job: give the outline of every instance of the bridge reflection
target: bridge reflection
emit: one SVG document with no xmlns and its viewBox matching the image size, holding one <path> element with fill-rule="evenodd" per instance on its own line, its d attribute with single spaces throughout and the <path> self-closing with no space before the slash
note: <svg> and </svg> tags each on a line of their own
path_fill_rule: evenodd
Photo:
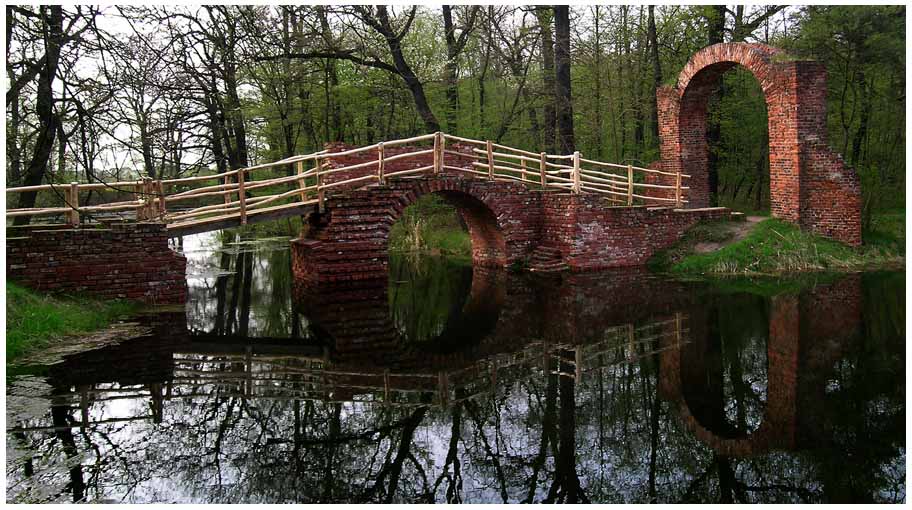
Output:
<svg viewBox="0 0 912 510">
<path fill-rule="evenodd" d="M 259 338 L 189 331 L 184 313 L 152 316 L 153 334 L 115 346 L 76 355 L 49 369 L 51 413 L 29 421 L 9 424 L 8 432 L 22 436 L 52 432 L 68 451 L 75 451 L 77 429 L 83 435 L 134 422 L 164 423 L 173 430 L 202 426 L 205 435 L 219 432 L 226 422 L 190 419 L 187 406 L 205 409 L 239 405 L 273 445 L 291 444 L 295 451 L 313 443 L 303 431 L 315 404 L 329 410 L 329 437 L 318 441 L 323 456 L 327 444 L 379 440 L 395 429 L 399 435 L 380 471 L 402 468 L 417 429 L 431 412 L 446 416 L 455 438 L 472 423 L 483 430 L 489 411 L 505 398 L 540 399 L 536 405 L 518 411 L 540 426 L 542 443 L 525 476 L 544 477 L 544 458 L 553 456 L 552 489 L 546 494 L 511 495 L 506 499 L 584 501 L 594 498 L 594 488 L 583 486 L 578 470 L 591 465 L 592 422 L 616 421 L 626 405 L 620 401 L 603 410 L 606 374 L 627 372 L 619 384 L 631 384 L 631 375 L 643 379 L 647 413 L 638 426 L 652 430 L 650 495 L 656 497 L 655 452 L 661 431 L 659 406 L 666 406 L 675 421 L 725 463 L 728 459 L 812 447 L 833 434 L 832 419 L 822 407 L 832 370 L 861 326 L 861 281 L 854 276 L 797 294 L 775 296 L 766 301 L 766 325 L 756 326 L 766 359 L 741 367 L 752 374 L 732 374 L 733 361 L 723 355 L 730 338 L 718 319 L 726 299 L 709 299 L 703 287 L 668 282 L 642 273 L 570 274 L 559 280 L 543 280 L 479 268 L 446 319 L 416 336 L 403 317 L 406 302 L 392 307 L 397 291 L 386 287 L 335 284 L 294 289 L 294 302 L 306 325 L 299 338 Z M 386 479 L 382 489 L 357 493 L 357 500 L 392 500 L 397 489 Z M 355 409 L 401 417 L 388 426 L 356 418 Z M 276 404 L 294 410 L 289 429 L 264 417 L 275 412 Z M 446 470 L 460 456 L 459 440 L 452 440 L 444 459 Z M 81 473 L 71 472 L 69 485 L 75 496 L 79 491 Z M 500 462 L 485 438 L 481 447 L 490 461 Z M 661 403 L 647 391 L 652 378 Z M 622 397 L 622 388 L 612 387 L 609 399 Z M 345 475 L 330 470 L 328 475 L 341 484 Z M 747 385 L 734 393 L 727 386 Z M 330 500 L 345 499 L 343 490 Z"/>
</svg>

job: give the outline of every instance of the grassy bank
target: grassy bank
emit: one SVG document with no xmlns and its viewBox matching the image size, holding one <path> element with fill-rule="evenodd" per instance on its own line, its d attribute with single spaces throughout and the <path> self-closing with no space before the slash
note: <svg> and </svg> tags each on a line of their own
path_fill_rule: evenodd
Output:
<svg viewBox="0 0 912 510">
<path fill-rule="evenodd" d="M 7 307 L 6 342 L 7 363 L 68 335 L 89 332 L 102 328 L 118 318 L 136 311 L 138 304 L 128 301 L 104 301 L 81 297 L 53 297 L 32 291 L 8 282 L 6 286 Z"/>
<path fill-rule="evenodd" d="M 425 252 L 442 254 L 460 257 L 471 257 L 471 240 L 455 208 L 436 195 L 429 194 L 422 197 L 414 204 L 405 209 L 401 217 L 393 226 L 390 232 L 390 250 L 397 252 Z"/>
<path fill-rule="evenodd" d="M 759 221 L 744 238 L 729 242 L 733 235 L 725 222 L 706 223 L 694 227 L 674 246 L 656 255 L 651 263 L 652 269 L 682 275 L 716 274 L 721 275 L 770 275 L 814 271 L 853 271 L 904 266 L 904 212 L 879 213 L 873 220 L 870 229 L 864 233 L 864 246 L 855 248 L 815 235 L 804 232 L 792 224 L 772 218 Z M 719 250 L 699 254 L 698 245 L 720 244 Z"/>
</svg>

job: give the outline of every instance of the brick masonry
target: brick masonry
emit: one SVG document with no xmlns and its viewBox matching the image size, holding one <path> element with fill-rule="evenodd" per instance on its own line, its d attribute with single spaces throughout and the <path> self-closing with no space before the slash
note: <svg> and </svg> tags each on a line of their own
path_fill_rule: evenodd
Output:
<svg viewBox="0 0 912 510">
<path fill-rule="evenodd" d="M 296 278 L 314 282 L 354 281 L 386 278 L 388 269 L 388 236 L 392 226 L 406 208 L 423 195 L 434 192 L 456 207 L 467 225 L 471 237 L 474 265 L 484 267 L 503 267 L 527 260 L 538 246 L 558 251 L 571 272 L 643 265 L 657 251 L 670 245 L 698 220 L 725 218 L 730 212 L 724 208 L 677 210 L 666 207 L 614 207 L 600 195 L 541 192 L 519 182 L 491 181 L 452 171 L 445 171 L 438 175 L 391 178 L 383 185 L 375 183 L 361 188 L 327 192 L 323 211 L 310 214 L 301 237 L 292 242 L 292 265 Z M 432 155 L 398 159 L 384 167 L 387 173 L 426 166 L 432 163 Z M 330 158 L 326 166 L 336 168 L 376 161 L 376 153 L 362 153 Z M 446 154 L 446 165 L 467 168 L 477 159 L 464 146 L 454 145 L 448 149 L 466 155 Z M 376 164 L 333 175 L 334 182 L 377 174 Z M 415 146 L 386 149 L 387 156 L 419 151 Z M 330 153 L 347 151 L 351 146 L 335 142 L 326 146 Z"/>
<path fill-rule="evenodd" d="M 684 182 L 692 188 L 687 193 L 688 207 L 705 207 L 709 204 L 708 149 L 706 138 L 706 111 L 709 98 L 725 72 L 737 65 L 745 67 L 757 78 L 766 97 L 770 142 L 769 140 L 771 215 L 797 224 L 810 231 L 853 245 L 861 244 L 860 185 L 856 172 L 831 151 L 826 142 L 826 67 L 818 62 L 790 60 L 781 50 L 763 44 L 723 43 L 707 47 L 695 54 L 681 72 L 675 87 L 663 86 L 657 90 L 661 143 L 661 161 L 657 166 L 673 172 L 679 170 L 692 177 Z M 673 185 L 671 177 L 657 176 L 650 181 Z"/>
<path fill-rule="evenodd" d="M 161 224 L 115 224 L 108 229 L 84 229 L 32 230 L 21 236 L 7 238 L 6 250 L 7 260 L 7 278 L 33 289 L 58 293 L 83 292 L 105 298 L 125 298 L 152 304 L 172 304 L 186 302 L 187 288 L 185 277 L 186 259 L 170 249 L 165 225 Z"/>
</svg>

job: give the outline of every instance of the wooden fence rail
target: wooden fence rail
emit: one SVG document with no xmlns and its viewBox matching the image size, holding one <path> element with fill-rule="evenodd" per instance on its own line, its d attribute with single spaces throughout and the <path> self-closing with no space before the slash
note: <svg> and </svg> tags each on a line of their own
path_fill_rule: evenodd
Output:
<svg viewBox="0 0 912 510">
<path fill-rule="evenodd" d="M 354 188 L 373 183 L 384 184 L 389 178 L 453 172 L 481 179 L 519 182 L 548 191 L 599 194 L 612 204 L 631 206 L 640 204 L 682 207 L 689 188 L 681 183 L 690 175 L 587 159 L 578 151 L 567 156 L 532 152 L 491 142 L 437 133 L 383 142 L 340 152 L 322 151 L 214 174 L 172 179 L 152 179 L 147 176 L 135 181 L 53 184 L 8 188 L 7 193 L 51 191 L 64 203 L 60 206 L 6 209 L 7 217 L 64 216 L 66 225 L 79 226 L 83 216 L 94 216 L 98 213 L 132 212 L 136 221 L 162 221 L 173 227 L 191 227 L 201 223 L 237 219 L 244 225 L 252 215 L 297 210 L 304 206 L 316 206 L 322 211 L 326 190 L 343 187 Z M 94 205 L 81 205 L 79 195 L 84 191 L 113 192 L 130 195 L 132 199 Z M 433 164 L 391 171 L 390 163 L 411 160 L 422 161 L 430 155 Z M 375 155 L 375 159 L 340 167 L 329 164 L 346 156 Z M 184 210 L 174 208 L 180 203 L 222 197 L 220 203 L 200 205 Z M 389 155 L 388 148 L 411 144 L 424 144 L 415 151 Z M 472 160 L 470 166 L 447 164 L 447 156 Z M 647 183 L 648 175 L 663 176 L 674 184 Z M 364 175 L 336 180 L 330 177 L 361 170 Z M 289 173 L 283 176 L 263 175 L 267 171 L 273 172 L 284 169 Z"/>
</svg>

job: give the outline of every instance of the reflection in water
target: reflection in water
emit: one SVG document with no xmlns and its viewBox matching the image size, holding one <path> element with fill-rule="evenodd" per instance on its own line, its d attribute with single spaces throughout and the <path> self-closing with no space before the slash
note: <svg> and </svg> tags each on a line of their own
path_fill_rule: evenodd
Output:
<svg viewBox="0 0 912 510">
<path fill-rule="evenodd" d="M 307 288 L 293 285 L 284 241 L 250 243 L 231 235 L 186 239 L 192 296 L 186 312 L 147 317 L 155 334 L 75 356 L 46 369 L 47 377 L 24 377 L 8 382 L 8 501 L 249 502 L 385 501 L 461 502 L 904 501 L 904 283 L 902 273 L 852 276 L 802 292 L 765 297 L 698 284 L 685 285 L 638 273 L 606 273 L 543 279 L 426 260 L 411 262 L 392 259 L 389 285 L 354 283 Z"/>
</svg>

